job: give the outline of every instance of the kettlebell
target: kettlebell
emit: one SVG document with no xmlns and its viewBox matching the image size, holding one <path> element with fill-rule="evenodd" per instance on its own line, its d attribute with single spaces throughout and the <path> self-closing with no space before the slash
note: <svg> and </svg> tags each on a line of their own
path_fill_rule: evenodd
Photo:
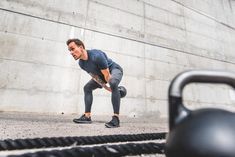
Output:
<svg viewBox="0 0 235 157">
<path fill-rule="evenodd" d="M 127 91 L 125 87 L 123 86 L 119 86 L 118 89 L 120 93 L 121 98 L 125 97 L 127 93 Z"/>
<path fill-rule="evenodd" d="M 235 74 L 230 72 L 220 71 L 196 70 L 192 70 L 181 73 L 174 78 L 170 85 L 168 93 L 169 99 L 169 133 L 166 140 L 165 151 L 167 157 L 235 157 L 235 113 L 230 112 L 225 110 L 213 108 L 207 108 L 195 110 L 188 110 L 183 103 L 182 91 L 185 86 L 190 83 L 219 83 L 226 84 L 232 86 L 235 90 Z"/>
</svg>

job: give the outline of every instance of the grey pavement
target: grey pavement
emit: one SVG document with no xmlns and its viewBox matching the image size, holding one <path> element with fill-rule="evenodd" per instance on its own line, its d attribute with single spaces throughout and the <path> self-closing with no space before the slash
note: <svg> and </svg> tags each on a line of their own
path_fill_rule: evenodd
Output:
<svg viewBox="0 0 235 157">
<path fill-rule="evenodd" d="M 9 139 L 13 139 L 51 137 L 56 137 L 79 136 L 89 136 L 106 135 L 127 134 L 150 133 L 167 132 L 168 128 L 167 119 L 162 119 L 157 116 L 148 116 L 133 118 L 124 116 L 120 116 L 121 126 L 122 127 L 109 129 L 104 126 L 104 123 L 111 120 L 111 116 L 92 116 L 93 124 L 77 124 L 72 122 L 72 119 L 79 115 L 53 114 L 43 114 L 33 113 L 11 112 L 0 112 L 0 125 L 1 123 L 0 132 L 0 140 Z M 0 152 L 0 156 L 4 154 L 7 154 L 4 152 Z"/>
</svg>

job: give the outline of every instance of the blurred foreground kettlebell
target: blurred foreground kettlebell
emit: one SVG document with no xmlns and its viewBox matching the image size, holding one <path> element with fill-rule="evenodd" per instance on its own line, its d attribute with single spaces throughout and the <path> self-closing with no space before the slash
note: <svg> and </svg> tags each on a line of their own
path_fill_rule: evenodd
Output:
<svg viewBox="0 0 235 157">
<path fill-rule="evenodd" d="M 125 87 L 123 86 L 119 86 L 118 89 L 120 93 L 121 98 L 125 97 L 127 93 L 127 91 Z"/>
<path fill-rule="evenodd" d="M 169 132 L 166 143 L 165 152 L 167 157 L 235 157 L 235 113 L 219 109 L 209 108 L 192 111 L 186 108 L 183 104 L 182 91 L 185 85 L 195 82 L 208 83 L 222 83 L 227 84 L 231 86 L 235 89 L 235 74 L 227 72 L 218 71 L 193 70 L 191 71 L 184 72 L 175 77 L 170 86 L 169 91 Z"/>
</svg>

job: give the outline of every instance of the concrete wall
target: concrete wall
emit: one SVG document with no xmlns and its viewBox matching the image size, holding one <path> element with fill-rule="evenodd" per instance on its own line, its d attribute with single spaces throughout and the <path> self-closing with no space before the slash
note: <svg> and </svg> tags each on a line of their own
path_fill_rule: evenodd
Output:
<svg viewBox="0 0 235 157">
<path fill-rule="evenodd" d="M 10 111 L 68 113 L 75 113 L 82 114 L 84 109 L 83 94 L 83 86 L 90 78 L 85 72 L 81 70 L 69 54 L 65 43 L 68 38 L 75 37 L 82 39 L 88 49 L 96 48 L 105 51 L 110 57 L 124 68 L 124 75 L 122 83 L 129 90 L 126 98 L 122 99 L 121 114 L 131 116 L 150 115 L 166 117 L 168 112 L 167 99 L 167 91 L 170 82 L 177 73 L 190 69 L 218 69 L 235 71 L 235 1 L 231 0 L 116 0 L 43 0 L 39 1 L 33 0 L 0 0 L 0 111 Z M 190 108 L 213 106 L 235 110 L 235 95 L 232 89 L 223 85 L 203 85 L 193 84 L 186 87 L 184 91 L 185 104 Z M 112 113 L 110 94 L 104 90 L 98 90 L 94 92 L 93 114 L 99 115 Z"/>
</svg>

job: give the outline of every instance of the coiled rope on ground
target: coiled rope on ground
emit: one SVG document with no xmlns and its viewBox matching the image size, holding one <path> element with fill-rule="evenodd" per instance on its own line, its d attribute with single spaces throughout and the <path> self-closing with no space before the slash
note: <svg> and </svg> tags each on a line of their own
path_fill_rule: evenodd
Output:
<svg viewBox="0 0 235 157">
<path fill-rule="evenodd" d="M 71 137 L 52 137 L 48 138 L 48 137 L 43 138 L 25 139 L 14 139 L 16 140 L 8 139 L 0 141 L 0 150 L 10 150 L 25 149 L 40 148 L 57 147 L 61 147 L 75 145 L 79 145 L 98 144 L 111 143 L 118 142 L 139 141 L 153 140 L 164 139 L 166 138 L 166 133 L 164 132 L 160 132 L 162 133 L 152 133 L 132 134 L 111 135 L 97 136 L 91 136 Z"/>
<path fill-rule="evenodd" d="M 33 153 L 29 153 L 18 155 L 11 155 L 7 157 L 76 157 L 80 156 L 85 157 L 118 157 L 127 155 L 131 155 L 152 154 L 163 154 L 164 152 L 164 143 L 126 143 L 128 144 L 110 145 L 106 145 L 90 147 L 76 147 L 69 149 L 58 150 L 46 151 L 40 151 Z"/>
</svg>

